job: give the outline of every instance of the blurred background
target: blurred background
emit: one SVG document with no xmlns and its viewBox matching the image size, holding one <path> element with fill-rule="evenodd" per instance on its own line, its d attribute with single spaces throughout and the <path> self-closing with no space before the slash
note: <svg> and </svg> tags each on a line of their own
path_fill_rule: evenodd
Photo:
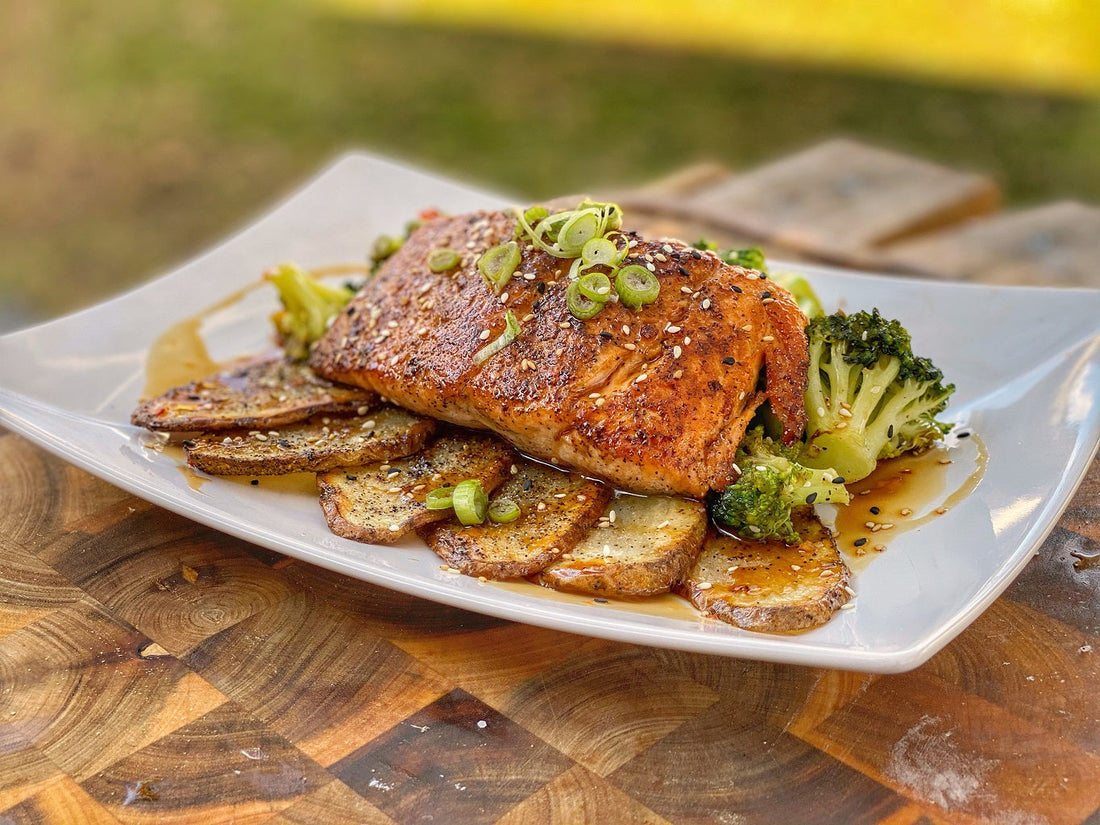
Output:
<svg viewBox="0 0 1100 825">
<path fill-rule="evenodd" d="M 522 5 L 496 0 L 196 0 L 134 3 L 122 0 L 16 0 L 0 6 L 0 332 L 42 320 L 107 297 L 163 271 L 229 233 L 343 150 L 365 148 L 524 198 L 635 186 L 704 160 L 744 169 L 839 134 L 989 175 L 1000 185 L 1007 206 L 1023 206 L 1067 197 L 1100 204 L 1100 4 L 1093 0 L 845 0 L 774 0 L 770 2 L 529 0 Z"/>
</svg>

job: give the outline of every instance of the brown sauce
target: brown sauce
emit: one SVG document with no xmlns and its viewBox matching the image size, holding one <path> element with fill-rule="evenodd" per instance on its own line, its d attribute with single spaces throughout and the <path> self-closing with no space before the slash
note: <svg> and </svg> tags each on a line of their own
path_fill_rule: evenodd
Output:
<svg viewBox="0 0 1100 825">
<path fill-rule="evenodd" d="M 237 291 L 195 315 L 177 322 L 162 333 L 150 348 L 145 365 L 146 380 L 143 395 L 147 398 L 159 395 L 174 387 L 184 385 L 217 372 L 226 365 L 211 358 L 201 332 L 202 325 L 205 319 L 219 311 L 233 306 L 263 283 L 259 281 Z"/>
<path fill-rule="evenodd" d="M 882 462 L 868 478 L 848 486 L 853 499 L 847 506 L 838 508 L 835 524 L 838 545 L 851 566 L 858 569 L 887 548 L 892 539 L 944 515 L 974 490 L 984 475 L 988 459 L 984 443 L 975 435 L 970 435 L 972 458 L 961 459 L 959 449 L 935 448 L 919 455 L 906 455 Z M 956 462 L 972 459 L 973 466 L 968 475 L 953 489 L 948 489 L 950 470 Z"/>
</svg>

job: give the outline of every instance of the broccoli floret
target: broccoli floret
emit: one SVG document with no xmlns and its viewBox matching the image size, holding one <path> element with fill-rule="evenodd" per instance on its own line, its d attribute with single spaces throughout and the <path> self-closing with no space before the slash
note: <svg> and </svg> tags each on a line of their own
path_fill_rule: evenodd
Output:
<svg viewBox="0 0 1100 825">
<path fill-rule="evenodd" d="M 741 474 L 736 482 L 711 501 L 711 515 L 716 521 L 743 538 L 778 539 L 790 543 L 798 542 L 798 537 L 791 518 L 792 508 L 826 502 L 845 504 L 849 501 L 849 493 L 832 469 L 810 469 L 796 461 L 797 447 L 788 448 L 764 435 L 764 429 L 758 426 L 749 431 L 738 448 L 737 461 Z"/>
<path fill-rule="evenodd" d="M 807 416 L 806 443 L 800 460 L 808 466 L 833 468 L 850 483 L 870 475 L 879 460 L 926 449 L 943 436 L 952 426 L 938 421 L 934 417 L 945 409 L 955 385 L 943 383 L 943 373 L 928 359 L 913 355 L 909 333 L 898 321 L 886 319 L 875 309 L 870 313 L 863 311 L 848 315 L 838 313 L 813 319 L 807 329 L 810 361 L 805 401 Z"/>
<path fill-rule="evenodd" d="M 263 276 L 277 287 L 283 308 L 272 316 L 281 344 L 288 356 L 299 361 L 307 357 L 311 345 L 323 335 L 333 317 L 341 311 L 355 293 L 355 289 L 351 285 L 332 286 L 321 283 L 299 268 L 291 264 L 283 264 Z"/>
</svg>

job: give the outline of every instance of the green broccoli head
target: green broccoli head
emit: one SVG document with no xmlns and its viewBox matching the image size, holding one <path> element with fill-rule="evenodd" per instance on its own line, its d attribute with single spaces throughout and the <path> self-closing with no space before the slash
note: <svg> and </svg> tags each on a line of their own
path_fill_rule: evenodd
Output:
<svg viewBox="0 0 1100 825">
<path fill-rule="evenodd" d="M 323 335 L 333 317 L 341 311 L 355 293 L 354 288 L 348 285 L 332 286 L 321 283 L 299 268 L 291 264 L 284 264 L 264 274 L 265 279 L 276 285 L 283 308 L 272 316 L 280 342 L 289 357 L 300 361 L 308 356 L 311 345 Z"/>
<path fill-rule="evenodd" d="M 833 468 L 850 483 L 870 475 L 879 461 L 907 452 L 924 450 L 940 439 L 951 427 L 935 419 L 946 407 L 955 385 L 943 383 L 943 374 L 929 359 L 914 356 L 908 331 L 897 321 L 884 318 L 877 309 L 847 315 L 840 313 L 812 319 L 807 329 L 810 359 L 805 404 L 807 414 L 806 443 L 800 459 L 808 466 Z"/>
<path fill-rule="evenodd" d="M 711 515 L 716 521 L 743 538 L 776 539 L 791 543 L 799 541 L 791 516 L 793 508 L 827 502 L 846 504 L 849 500 L 849 494 L 832 469 L 813 469 L 802 465 L 795 458 L 796 448 L 788 448 L 764 435 L 763 427 L 758 426 L 748 432 L 738 449 L 737 460 L 741 473 L 737 481 L 711 500 Z"/>
</svg>

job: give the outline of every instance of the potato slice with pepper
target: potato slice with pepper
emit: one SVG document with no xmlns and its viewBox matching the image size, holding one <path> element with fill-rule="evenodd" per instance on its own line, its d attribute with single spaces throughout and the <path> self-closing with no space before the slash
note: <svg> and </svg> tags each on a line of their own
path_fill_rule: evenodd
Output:
<svg viewBox="0 0 1100 825">
<path fill-rule="evenodd" d="M 131 414 L 131 423 L 151 430 L 177 432 L 241 429 L 269 429 L 304 420 L 316 414 L 364 414 L 381 405 L 381 398 L 374 392 L 329 381 L 317 375 L 305 363 L 276 358 L 254 361 L 170 390 L 159 396 L 143 401 Z"/>
<path fill-rule="evenodd" d="M 707 527 L 706 507 L 700 502 L 665 496 L 644 496 L 621 495 L 609 503 L 598 527 L 562 558 L 539 573 L 537 579 L 540 584 L 559 590 L 617 597 L 639 597 L 665 593 L 681 582 L 700 551 Z"/>
<path fill-rule="evenodd" d="M 772 632 L 787 632 L 805 630 L 824 624 L 850 597 L 848 569 L 837 549 L 834 539 L 808 507 L 794 515 L 794 524 L 803 540 L 797 545 L 787 545 L 780 541 L 745 540 L 711 533 L 706 539 L 702 552 L 679 591 L 703 613 L 749 630 Z"/>
<path fill-rule="evenodd" d="M 499 524 L 488 521 L 480 525 L 464 527 L 456 522 L 440 522 L 421 530 L 421 535 L 432 549 L 451 566 L 469 575 L 498 580 L 521 578 L 538 572 L 574 546 L 596 521 L 611 495 L 610 489 L 601 483 L 525 460 L 518 465 L 518 472 L 510 476 L 501 487 L 493 500 L 507 499 L 519 506 L 520 515 L 513 521 Z"/>
<path fill-rule="evenodd" d="M 430 490 L 471 478 L 479 479 L 486 490 L 493 490 L 507 475 L 517 456 L 509 446 L 493 436 L 464 432 L 449 432 L 416 454 L 404 458 L 319 473 L 317 478 L 321 505 L 331 531 L 343 537 L 370 543 L 392 544 L 417 527 L 450 516 L 451 510 L 428 510 L 424 501 Z"/>
<path fill-rule="evenodd" d="M 435 431 L 436 421 L 387 405 L 364 416 L 337 417 L 317 416 L 308 421 L 265 432 L 258 430 L 201 435 L 183 442 L 188 462 L 191 466 L 213 475 L 276 475 L 304 471 L 321 471 L 407 456 L 420 450 Z"/>
</svg>

